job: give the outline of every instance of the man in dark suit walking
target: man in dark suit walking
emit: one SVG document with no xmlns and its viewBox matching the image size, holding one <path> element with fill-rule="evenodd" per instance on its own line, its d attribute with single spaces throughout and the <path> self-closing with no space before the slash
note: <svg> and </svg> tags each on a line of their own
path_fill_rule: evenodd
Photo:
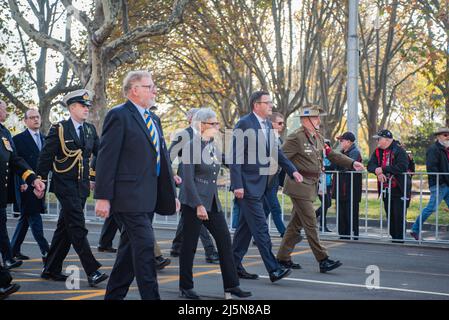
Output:
<svg viewBox="0 0 449 320">
<path fill-rule="evenodd" d="M 263 205 L 271 189 L 272 179 L 277 172 L 277 162 L 285 170 L 288 175 L 298 183 L 302 181 L 302 177 L 280 149 L 274 134 L 272 125 L 268 118 L 272 113 L 273 104 L 269 93 L 264 91 L 255 91 L 250 98 L 251 113 L 246 115 L 239 120 L 234 129 L 233 144 L 233 158 L 230 166 L 231 180 L 231 187 L 238 202 L 240 210 L 239 224 L 233 238 L 233 254 L 240 278 L 251 279 L 257 279 L 259 275 L 247 273 L 242 264 L 242 260 L 248 249 L 252 236 L 257 246 L 272 282 L 279 280 L 291 273 L 290 267 L 285 269 L 280 266 L 272 252 L 272 246 Z"/>
<path fill-rule="evenodd" d="M 160 299 L 158 288 L 154 251 L 154 234 L 151 221 L 154 213 L 163 214 L 172 214 L 179 210 L 179 202 L 176 198 L 174 180 L 159 118 L 148 110 L 154 103 L 156 88 L 149 71 L 130 71 L 124 80 L 123 91 L 128 101 L 110 110 L 105 118 L 99 151 L 96 164 L 96 179 L 95 194 L 97 215 L 106 218 L 112 212 L 119 225 L 123 227 L 116 259 L 106 291 L 105 300 L 124 299 L 135 276 L 138 288 L 142 299 Z"/>
<path fill-rule="evenodd" d="M 20 197 L 18 202 L 20 207 L 21 214 L 11 241 L 12 254 L 18 259 L 28 261 L 29 257 L 22 254 L 20 249 L 30 226 L 33 235 L 40 249 L 44 263 L 49 250 L 49 246 L 48 242 L 44 236 L 42 219 L 40 214 L 45 212 L 45 198 L 38 199 L 34 193 L 33 188 L 29 188 L 20 177 L 16 177 L 16 188 L 20 190 Z M 44 143 L 44 137 L 39 130 L 41 126 L 41 117 L 37 109 L 29 109 L 25 114 L 24 121 L 27 129 L 21 133 L 13 137 L 13 139 L 18 155 L 22 157 L 30 166 L 34 170 L 36 170 L 38 157 Z"/>
<path fill-rule="evenodd" d="M 94 126 L 86 122 L 91 104 L 91 93 L 87 90 L 81 89 L 68 94 L 62 99 L 70 112 L 70 118 L 52 126 L 46 138 L 44 146 L 40 154 L 37 167 L 37 173 L 45 179 L 52 170 L 52 177 L 49 191 L 54 193 L 61 205 L 61 209 L 57 226 L 55 230 L 45 265 L 41 277 L 45 279 L 51 279 L 57 281 L 65 281 L 67 277 L 62 272 L 63 263 L 72 245 L 79 257 L 82 265 L 87 275 L 89 285 L 93 286 L 105 280 L 108 276 L 98 270 L 101 266 L 92 253 L 87 237 L 88 231 L 85 225 L 84 207 L 90 192 L 89 167 L 89 162 L 92 155 L 97 153 L 99 143 L 99 139 Z"/>
</svg>

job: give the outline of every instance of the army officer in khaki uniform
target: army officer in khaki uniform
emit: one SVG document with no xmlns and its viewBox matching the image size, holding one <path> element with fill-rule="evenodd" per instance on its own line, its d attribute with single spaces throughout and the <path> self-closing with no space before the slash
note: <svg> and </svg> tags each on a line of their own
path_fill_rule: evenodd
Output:
<svg viewBox="0 0 449 320">
<path fill-rule="evenodd" d="M 323 169 L 323 157 L 325 153 L 331 162 L 340 166 L 357 170 L 365 170 L 363 165 L 340 153 L 334 152 L 324 142 L 324 137 L 319 133 L 320 116 L 325 115 L 322 108 L 316 105 L 306 105 L 300 111 L 301 127 L 293 133 L 288 136 L 282 148 L 286 156 L 295 166 L 304 178 L 303 182 L 299 184 L 286 176 L 284 187 L 284 193 L 291 197 L 293 208 L 291 219 L 283 238 L 277 256 L 279 262 L 283 265 L 298 269 L 300 268 L 299 264 L 292 263 L 291 254 L 296 244 L 301 241 L 300 230 L 304 228 L 310 247 L 319 264 L 320 272 L 324 273 L 341 266 L 341 262 L 329 259 L 326 249 L 320 243 L 317 228 L 316 216 L 313 204 L 317 197 L 319 179 Z"/>
</svg>

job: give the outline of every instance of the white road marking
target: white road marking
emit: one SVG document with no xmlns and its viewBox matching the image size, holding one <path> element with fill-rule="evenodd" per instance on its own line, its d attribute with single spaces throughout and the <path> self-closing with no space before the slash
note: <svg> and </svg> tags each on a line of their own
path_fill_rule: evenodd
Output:
<svg viewBox="0 0 449 320">
<path fill-rule="evenodd" d="M 366 285 L 355 284 L 339 282 L 323 281 L 307 279 L 291 278 L 285 278 L 281 280 L 286 280 L 298 282 L 302 282 L 320 284 L 331 285 L 351 287 L 363 288 L 368 290 L 366 286 Z M 449 297 L 449 293 L 436 292 L 430 291 L 415 290 L 390 287 L 380 287 L 377 289 L 370 289 L 373 290 L 384 290 L 414 293 L 444 296 Z M 264 278 L 268 279 L 270 277 L 266 276 L 259 276 L 260 278 Z"/>
</svg>

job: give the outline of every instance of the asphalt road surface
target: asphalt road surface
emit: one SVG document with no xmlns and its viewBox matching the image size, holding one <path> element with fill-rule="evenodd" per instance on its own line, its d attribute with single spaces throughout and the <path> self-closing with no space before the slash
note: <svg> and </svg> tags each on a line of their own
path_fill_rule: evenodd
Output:
<svg viewBox="0 0 449 320">
<path fill-rule="evenodd" d="M 322 241 L 328 249 L 331 258 L 342 260 L 343 266 L 326 274 L 319 273 L 318 264 L 314 258 L 306 241 L 299 244 L 296 248 L 293 259 L 302 265 L 302 270 L 294 270 L 289 277 L 273 284 L 269 279 L 256 247 L 252 244 L 244 261 L 247 271 L 260 274 L 259 280 L 241 280 L 241 289 L 252 291 L 253 295 L 250 299 L 261 300 L 336 300 L 416 299 L 433 300 L 449 300 L 449 248 L 424 247 L 396 244 L 376 244 L 353 241 L 329 241 Z M 65 268 L 80 267 L 79 287 L 68 289 L 66 283 L 40 279 L 42 264 L 38 247 L 29 231 L 22 249 L 22 253 L 32 257 L 20 267 L 11 271 L 15 282 L 21 285 L 21 290 L 11 296 L 8 300 L 98 300 L 104 298 L 105 281 L 94 288 L 88 286 L 86 276 L 75 253 L 72 248 L 64 264 Z M 195 289 L 202 299 L 220 299 L 224 297 L 219 265 L 206 263 L 203 249 L 200 241 L 194 264 L 194 273 Z M 178 258 L 171 258 L 171 264 L 158 273 L 159 288 L 162 299 L 179 299 L 178 284 Z M 115 253 L 98 253 L 97 248 L 101 225 L 97 223 L 87 223 L 89 233 L 88 237 L 94 254 L 103 266 L 101 270 L 109 274 L 115 261 Z M 173 228 L 159 227 L 155 225 L 155 234 L 165 256 L 169 256 L 171 241 L 175 233 Z M 44 220 L 45 236 L 50 242 L 56 225 L 54 221 Z M 128 294 L 127 299 L 140 299 L 135 281 Z M 9 218 L 8 223 L 8 231 L 11 238 L 17 220 Z M 281 239 L 273 235 L 273 252 L 276 253 Z M 113 241 L 116 248 L 118 244 L 119 235 Z"/>
</svg>

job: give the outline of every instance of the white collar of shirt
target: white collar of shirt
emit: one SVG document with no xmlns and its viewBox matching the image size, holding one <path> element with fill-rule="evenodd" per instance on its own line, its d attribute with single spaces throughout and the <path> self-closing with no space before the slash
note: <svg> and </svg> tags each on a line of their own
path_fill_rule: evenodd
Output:
<svg viewBox="0 0 449 320">
<path fill-rule="evenodd" d="M 30 133 L 33 138 L 36 136 L 37 133 L 40 137 L 40 135 L 39 130 L 35 131 L 31 130 L 32 129 L 27 128 L 28 132 Z"/>
<path fill-rule="evenodd" d="M 259 116 L 254 112 L 252 113 L 255 115 L 259 122 L 262 129 L 265 129 L 264 125 L 264 121 L 267 121 L 267 119 L 264 119 Z"/>
<path fill-rule="evenodd" d="M 130 100 L 131 102 L 136 108 L 143 118 L 145 121 L 145 117 L 144 113 L 149 110 L 145 108 L 144 108 L 141 106 Z"/>
<path fill-rule="evenodd" d="M 71 119 L 71 120 L 77 132 L 78 135 L 79 133 L 79 126 L 83 125 L 83 123 L 80 123 L 76 121 L 72 118 Z"/>
</svg>

